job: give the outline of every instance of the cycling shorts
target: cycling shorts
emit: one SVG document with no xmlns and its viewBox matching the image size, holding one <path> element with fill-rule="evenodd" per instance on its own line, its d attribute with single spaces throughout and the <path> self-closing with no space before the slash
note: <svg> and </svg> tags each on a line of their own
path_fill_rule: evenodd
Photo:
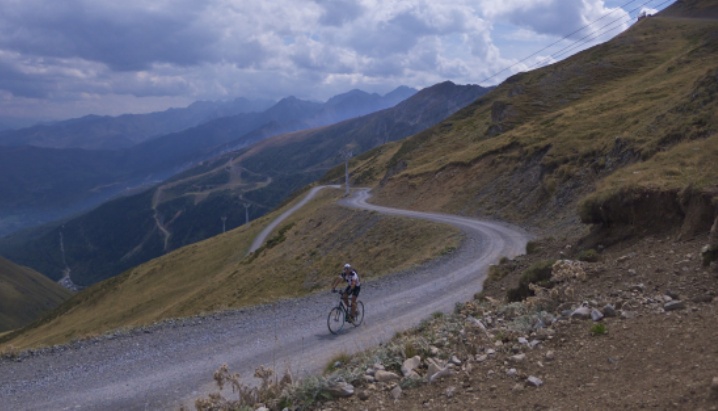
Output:
<svg viewBox="0 0 718 411">
<path fill-rule="evenodd" d="M 358 296 L 360 292 L 361 287 L 359 286 L 355 286 L 352 292 L 351 287 L 352 286 L 347 286 L 344 292 L 345 294 L 350 295 Z"/>
</svg>

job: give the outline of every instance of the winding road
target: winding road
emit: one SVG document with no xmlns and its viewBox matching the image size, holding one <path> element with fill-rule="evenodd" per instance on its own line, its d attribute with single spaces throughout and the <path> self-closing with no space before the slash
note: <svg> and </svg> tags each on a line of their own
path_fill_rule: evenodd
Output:
<svg viewBox="0 0 718 411">
<path fill-rule="evenodd" d="M 247 309 L 187 320 L 180 320 L 109 339 L 100 339 L 25 358 L 21 361 L 0 360 L 0 409 L 15 410 L 53 409 L 106 410 L 111 409 L 134 410 L 178 409 L 182 404 L 192 409 L 194 398 L 216 390 L 211 375 L 222 363 L 245 377 L 251 377 L 256 366 L 267 365 L 279 371 L 289 368 L 295 376 L 321 371 L 333 355 L 361 351 L 388 340 L 397 332 L 414 326 L 434 312 L 452 310 L 456 302 L 469 300 L 480 289 L 488 267 L 502 256 L 512 257 L 524 252 L 529 234 L 517 227 L 450 215 L 393 209 L 368 203 L 369 191 L 363 189 L 340 201 L 343 206 L 451 224 L 461 229 L 467 235 L 461 247 L 455 252 L 410 271 L 402 272 L 363 284 L 361 298 L 366 304 L 365 322 L 361 327 L 352 328 L 335 337 L 326 329 L 326 315 L 337 297 L 327 292 Z M 311 191 L 297 207 L 306 203 L 320 188 Z"/>
</svg>

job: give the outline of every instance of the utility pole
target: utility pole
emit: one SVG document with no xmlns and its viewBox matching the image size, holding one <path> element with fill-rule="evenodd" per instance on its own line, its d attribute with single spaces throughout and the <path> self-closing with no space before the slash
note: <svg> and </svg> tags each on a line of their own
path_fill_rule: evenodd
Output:
<svg viewBox="0 0 718 411">
<path fill-rule="evenodd" d="M 350 184 L 349 179 L 349 175 L 348 166 L 349 160 L 352 156 L 352 151 L 347 151 L 344 156 L 345 158 L 345 196 L 349 196 Z"/>
</svg>

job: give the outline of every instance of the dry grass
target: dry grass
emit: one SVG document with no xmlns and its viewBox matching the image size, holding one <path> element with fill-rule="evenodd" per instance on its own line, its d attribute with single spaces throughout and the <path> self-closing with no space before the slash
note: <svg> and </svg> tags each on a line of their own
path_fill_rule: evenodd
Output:
<svg viewBox="0 0 718 411">
<path fill-rule="evenodd" d="M 87 289 L 65 304 L 61 311 L 38 327 L 24 332 L 9 342 L 20 348 L 65 342 L 87 335 L 101 334 L 112 329 L 149 324 L 160 320 L 247 306 L 309 294 L 319 289 L 328 288 L 343 263 L 349 261 L 357 267 L 363 279 L 371 279 L 413 266 L 440 255 L 458 244 L 460 236 L 457 230 L 435 224 L 346 209 L 334 204 L 341 194 L 340 190 L 323 190 L 316 199 L 278 227 L 272 247 L 263 247 L 253 256 L 245 257 L 251 242 L 261 229 L 279 214 L 281 210 L 219 236 L 182 248 Z"/>
<path fill-rule="evenodd" d="M 633 185 L 648 186 L 664 189 L 703 188 L 715 183 L 718 170 L 715 133 L 718 129 L 716 72 L 718 68 L 718 51 L 713 33 L 718 29 L 717 21 L 654 18 L 642 22 L 612 41 L 545 68 L 516 76 L 442 124 L 405 140 L 384 169 L 400 164 L 407 165 L 384 182 L 376 194 L 378 201 L 399 207 L 494 216 L 512 221 L 542 226 L 555 226 L 563 220 L 576 222 L 578 200 L 598 189 L 595 196 L 612 196 Z M 492 111 L 501 106 L 507 107 L 501 116 L 492 118 Z M 488 133 L 491 126 L 502 126 L 500 134 Z"/>
</svg>

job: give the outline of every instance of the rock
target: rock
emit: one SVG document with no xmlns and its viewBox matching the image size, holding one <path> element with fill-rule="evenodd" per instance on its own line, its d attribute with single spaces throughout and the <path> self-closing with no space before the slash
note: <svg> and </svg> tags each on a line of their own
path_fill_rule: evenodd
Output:
<svg viewBox="0 0 718 411">
<path fill-rule="evenodd" d="M 254 411 L 270 411 L 269 408 L 268 408 L 264 406 L 261 406 Z"/>
<path fill-rule="evenodd" d="M 454 386 L 447 388 L 444 393 L 447 398 L 451 398 L 454 397 L 456 391 L 456 387 L 452 387 Z"/>
<path fill-rule="evenodd" d="M 429 381 L 430 383 L 447 376 L 453 375 L 453 371 L 448 367 L 445 368 L 435 373 L 429 377 Z"/>
<path fill-rule="evenodd" d="M 714 398 L 718 398 L 718 376 L 717 376 L 712 379 L 711 388 L 711 394 Z"/>
<path fill-rule="evenodd" d="M 327 393 L 334 397 L 343 397 L 341 398 L 349 397 L 353 395 L 355 390 L 353 386 L 346 382 L 338 382 L 331 385 L 327 388 Z"/>
<path fill-rule="evenodd" d="M 517 354 L 510 357 L 509 356 L 509 361 L 512 363 L 519 363 L 524 362 L 526 358 L 526 354 L 522 353 L 521 354 Z"/>
<path fill-rule="evenodd" d="M 606 317 L 616 317 L 617 314 L 614 306 L 610 304 L 608 304 L 604 306 L 602 310 L 602 314 Z"/>
<path fill-rule="evenodd" d="M 638 292 L 642 293 L 645 292 L 646 286 L 642 283 L 639 284 L 637 284 L 630 287 L 630 291 L 634 292 Z"/>
<path fill-rule="evenodd" d="M 452 364 L 458 367 L 462 365 L 462 361 L 457 358 L 454 354 L 449 361 Z"/>
<path fill-rule="evenodd" d="M 528 345 L 528 340 L 524 337 L 519 337 L 518 339 L 518 343 L 524 345 Z"/>
<path fill-rule="evenodd" d="M 592 320 L 596 322 L 599 321 L 601 321 L 604 317 L 604 316 L 601 311 L 600 311 L 596 309 L 592 309 L 590 315 Z"/>
<path fill-rule="evenodd" d="M 680 299 L 679 295 L 675 292 L 671 290 L 667 290 L 665 293 L 665 295 L 669 297 L 673 300 L 678 300 Z"/>
<path fill-rule="evenodd" d="M 365 401 L 369 399 L 370 397 L 369 393 L 365 390 L 362 390 L 357 393 L 357 397 L 362 401 Z"/>
<path fill-rule="evenodd" d="M 426 374 L 430 376 L 437 373 L 445 368 L 445 364 L 433 358 L 427 358 L 425 362 L 426 362 L 428 370 Z"/>
<path fill-rule="evenodd" d="M 385 370 L 385 367 L 380 363 L 375 363 L 373 366 L 374 370 Z"/>
<path fill-rule="evenodd" d="M 439 350 L 438 348 L 434 346 L 430 346 L 429 348 L 430 350 L 430 354 L 433 356 L 437 356 L 439 354 Z"/>
<path fill-rule="evenodd" d="M 518 373 L 518 371 L 514 368 L 510 368 L 507 372 L 507 376 L 511 377 L 515 377 Z"/>
<path fill-rule="evenodd" d="M 529 376 L 526 381 L 527 385 L 535 387 L 539 387 L 543 385 L 543 381 L 539 378 L 534 376 Z"/>
<path fill-rule="evenodd" d="M 495 356 L 496 352 L 494 349 L 489 348 L 488 350 L 487 348 L 485 352 L 487 356 L 491 357 Z"/>
<path fill-rule="evenodd" d="M 397 385 L 390 391 L 390 395 L 394 400 L 398 400 L 401 398 L 402 394 L 402 390 L 400 386 L 398 385 Z"/>
<path fill-rule="evenodd" d="M 466 322 L 473 326 L 478 328 L 487 333 L 487 329 L 485 325 L 479 320 L 471 316 L 467 316 Z"/>
<path fill-rule="evenodd" d="M 555 353 L 552 351 L 547 351 L 544 357 L 546 360 L 547 361 L 553 361 L 555 358 Z"/>
<path fill-rule="evenodd" d="M 405 377 L 412 373 L 419 366 L 421 362 L 421 357 L 417 355 L 404 361 L 401 368 L 402 373 Z"/>
<path fill-rule="evenodd" d="M 400 380 L 400 377 L 396 374 L 392 372 L 383 370 L 377 370 L 375 373 L 374 377 L 377 382 L 387 382 L 396 381 Z"/>
<path fill-rule="evenodd" d="M 513 393 L 514 392 L 518 392 L 523 391 L 524 387 L 525 386 L 520 383 L 516 383 L 512 388 Z"/>
<path fill-rule="evenodd" d="M 412 371 L 407 375 L 405 376 L 405 380 L 421 380 L 422 377 L 416 371 Z"/>
<path fill-rule="evenodd" d="M 583 319 L 587 319 L 590 318 L 591 314 L 591 310 L 589 307 L 583 306 L 582 306 L 573 311 L 570 316 L 573 318 Z"/>
<path fill-rule="evenodd" d="M 665 303 L 663 306 L 664 310 L 668 312 L 668 311 L 672 311 L 681 310 L 686 308 L 686 306 L 684 302 L 680 300 L 675 300 Z"/>
<path fill-rule="evenodd" d="M 616 259 L 617 264 L 618 263 L 621 263 L 626 261 L 630 259 L 632 257 L 629 255 L 624 255 Z"/>
<path fill-rule="evenodd" d="M 636 317 L 636 313 L 631 311 L 621 310 L 621 314 L 620 318 L 625 320 L 626 319 L 632 319 Z"/>
<path fill-rule="evenodd" d="M 476 360 L 478 363 L 484 362 L 488 359 L 488 355 L 484 354 L 482 355 L 477 355 Z"/>
</svg>

